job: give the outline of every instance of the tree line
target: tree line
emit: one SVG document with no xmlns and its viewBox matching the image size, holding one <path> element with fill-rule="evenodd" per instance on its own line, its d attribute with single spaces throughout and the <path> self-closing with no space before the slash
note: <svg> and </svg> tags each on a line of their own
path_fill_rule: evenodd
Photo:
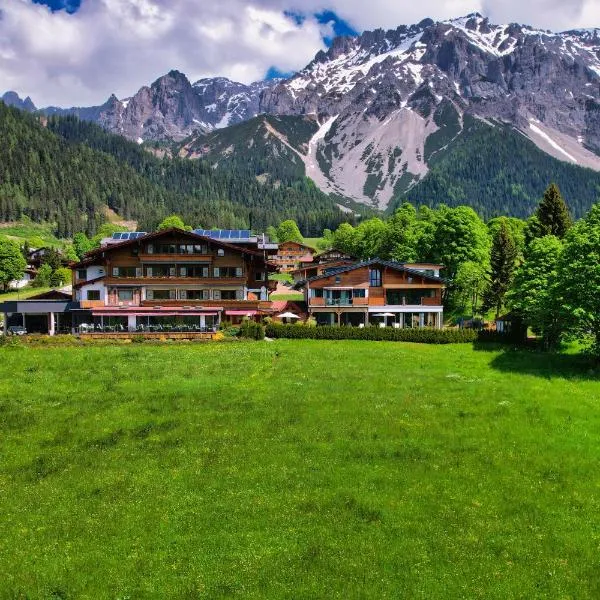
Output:
<svg viewBox="0 0 600 600">
<path fill-rule="evenodd" d="M 115 211 L 124 219 L 137 221 L 140 230 L 153 230 L 162 219 L 177 211 L 187 221 L 204 227 L 245 228 L 263 229 L 287 218 L 294 218 L 305 231 L 317 234 L 325 227 L 336 226 L 346 218 L 333 202 L 306 178 L 275 184 L 260 181 L 248 174 L 217 171 L 205 161 L 158 157 L 119 136 L 109 134 L 94 124 L 83 122 L 72 116 L 43 118 L 0 104 L 0 135 L 3 141 L 0 147 L 0 221 L 11 222 L 26 216 L 37 222 L 53 223 L 55 235 L 62 238 L 71 237 L 79 231 L 93 236 L 105 221 L 107 207 Z"/>
</svg>

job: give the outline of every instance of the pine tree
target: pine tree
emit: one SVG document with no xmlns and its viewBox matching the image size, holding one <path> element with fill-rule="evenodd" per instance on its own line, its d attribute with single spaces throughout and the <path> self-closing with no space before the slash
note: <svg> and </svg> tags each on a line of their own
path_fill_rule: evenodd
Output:
<svg viewBox="0 0 600 600">
<path fill-rule="evenodd" d="M 573 223 L 567 206 L 557 185 L 552 183 L 545 192 L 544 196 L 537 209 L 535 215 L 536 219 L 534 237 L 543 237 L 547 235 L 553 235 L 562 240 Z"/>
<path fill-rule="evenodd" d="M 496 313 L 496 318 L 498 318 L 504 302 L 504 298 L 512 283 L 514 276 L 518 254 L 518 250 L 507 224 L 503 222 L 493 238 L 490 260 L 490 282 L 486 291 L 484 302 L 484 309 L 488 310 L 495 307 Z"/>
</svg>

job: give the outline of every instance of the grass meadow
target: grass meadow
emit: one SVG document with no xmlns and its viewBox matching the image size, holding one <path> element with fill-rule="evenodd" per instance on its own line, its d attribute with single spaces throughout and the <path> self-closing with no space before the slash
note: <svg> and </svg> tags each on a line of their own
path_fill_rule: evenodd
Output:
<svg viewBox="0 0 600 600">
<path fill-rule="evenodd" d="M 397 599 L 509 598 L 598 599 L 600 593 L 600 382 L 582 358 L 466 346 L 422 346 L 400 343 L 300 341 L 55 347 L 16 346 L 0 348 L 0 599 L 250 598 Z"/>
</svg>

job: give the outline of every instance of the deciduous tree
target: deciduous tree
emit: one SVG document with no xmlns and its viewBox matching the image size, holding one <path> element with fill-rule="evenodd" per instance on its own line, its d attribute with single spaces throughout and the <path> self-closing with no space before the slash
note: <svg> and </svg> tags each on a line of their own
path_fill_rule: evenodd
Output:
<svg viewBox="0 0 600 600">
<path fill-rule="evenodd" d="M 556 236 L 547 236 L 540 238 L 534 239 L 527 248 L 524 262 L 516 269 L 513 284 L 506 297 L 507 304 L 512 311 L 522 318 L 526 326 L 530 327 L 538 335 L 542 336 L 544 346 L 548 349 L 556 347 L 560 338 L 562 327 L 557 274 L 558 264 L 562 249 L 562 242 Z"/>
<path fill-rule="evenodd" d="M 11 281 L 22 279 L 27 264 L 22 254 L 19 246 L 15 243 L 9 240 L 0 239 L 0 284 L 6 292 Z"/>
</svg>

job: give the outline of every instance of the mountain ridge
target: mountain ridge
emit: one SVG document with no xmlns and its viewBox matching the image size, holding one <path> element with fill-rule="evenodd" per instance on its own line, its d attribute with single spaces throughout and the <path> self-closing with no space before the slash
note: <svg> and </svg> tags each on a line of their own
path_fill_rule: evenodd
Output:
<svg viewBox="0 0 600 600">
<path fill-rule="evenodd" d="M 278 117 L 307 117 L 319 126 L 304 143 L 307 149 L 292 158 L 300 158 L 306 174 L 326 193 L 380 210 L 388 210 L 403 196 L 410 195 L 431 174 L 435 158 L 453 153 L 467 134 L 464 124 L 467 116 L 491 128 L 507 125 L 546 154 L 562 162 L 600 172 L 600 29 L 579 29 L 556 33 L 514 23 L 496 25 L 477 12 L 445 21 L 423 20 L 417 24 L 335 38 L 327 51 L 322 51 L 303 69 L 288 79 L 259 82 L 248 86 L 222 78 L 208 78 L 191 83 L 183 73 L 172 71 L 123 101 L 113 96 L 103 106 L 84 109 L 64 109 L 138 142 L 178 143 L 177 152 L 189 158 L 208 155 L 216 167 L 233 164 L 215 154 L 219 141 L 206 136 L 248 122 L 263 114 Z M 270 139 L 271 148 L 248 138 L 243 127 L 245 143 L 261 149 L 260 160 L 244 152 L 260 177 L 268 173 L 263 169 L 266 161 L 280 162 L 293 170 L 288 153 L 278 128 L 260 133 Z M 229 143 L 221 152 L 233 146 L 240 152 L 239 144 Z"/>
</svg>

